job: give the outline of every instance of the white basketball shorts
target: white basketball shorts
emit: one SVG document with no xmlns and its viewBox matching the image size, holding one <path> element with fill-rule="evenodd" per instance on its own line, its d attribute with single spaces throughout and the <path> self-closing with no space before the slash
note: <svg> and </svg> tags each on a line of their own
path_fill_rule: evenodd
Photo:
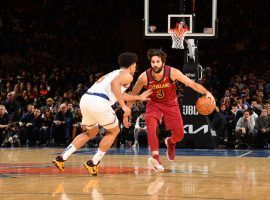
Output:
<svg viewBox="0 0 270 200">
<path fill-rule="evenodd" d="M 80 102 L 80 107 L 82 115 L 82 125 L 86 125 L 85 126 L 90 128 L 98 125 L 102 126 L 106 129 L 110 129 L 116 127 L 119 123 L 116 115 L 114 110 L 112 108 L 109 101 L 99 96 L 84 94 L 81 99 Z"/>
</svg>

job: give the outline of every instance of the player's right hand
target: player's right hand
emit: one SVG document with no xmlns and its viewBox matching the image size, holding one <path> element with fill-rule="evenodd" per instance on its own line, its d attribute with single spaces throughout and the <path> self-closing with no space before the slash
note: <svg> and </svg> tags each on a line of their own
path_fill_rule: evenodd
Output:
<svg viewBox="0 0 270 200">
<path fill-rule="evenodd" d="M 205 93 L 206 98 L 210 98 L 211 104 L 216 104 L 215 99 L 212 94 L 208 91 L 207 91 L 206 95 Z"/>
<path fill-rule="evenodd" d="M 153 93 L 151 89 L 149 89 L 145 91 L 140 95 L 138 96 L 140 96 L 140 100 L 143 101 L 152 100 L 148 97 Z"/>
<path fill-rule="evenodd" d="M 123 107 L 122 105 L 122 109 L 124 112 L 124 116 L 130 116 L 131 114 L 131 110 L 128 106 L 124 105 Z"/>
</svg>

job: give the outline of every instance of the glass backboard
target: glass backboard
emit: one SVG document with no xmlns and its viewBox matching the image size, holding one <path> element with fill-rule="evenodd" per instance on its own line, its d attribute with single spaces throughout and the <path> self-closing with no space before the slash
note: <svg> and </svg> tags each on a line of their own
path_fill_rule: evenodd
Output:
<svg viewBox="0 0 270 200">
<path fill-rule="evenodd" d="M 211 38 L 217 36 L 217 0 L 144 0 L 144 32 L 146 37 L 170 37 L 168 30 L 175 27 L 175 24 L 183 21 L 188 26 L 189 30 L 187 33 L 186 38 Z"/>
</svg>

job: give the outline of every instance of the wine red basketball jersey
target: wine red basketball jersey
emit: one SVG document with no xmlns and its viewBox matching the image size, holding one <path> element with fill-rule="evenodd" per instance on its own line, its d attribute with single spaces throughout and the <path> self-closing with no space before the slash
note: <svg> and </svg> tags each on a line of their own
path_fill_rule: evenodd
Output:
<svg viewBox="0 0 270 200">
<path fill-rule="evenodd" d="M 169 66 L 164 66 L 164 71 L 163 78 L 159 81 L 154 80 L 154 79 L 151 74 L 152 69 L 151 68 L 146 71 L 148 82 L 148 86 L 147 84 L 146 89 L 152 89 L 153 93 L 149 96 L 153 102 L 168 103 L 172 101 L 177 101 L 176 91 L 176 87 L 175 83 L 171 80 L 170 75 L 171 67 Z"/>
</svg>

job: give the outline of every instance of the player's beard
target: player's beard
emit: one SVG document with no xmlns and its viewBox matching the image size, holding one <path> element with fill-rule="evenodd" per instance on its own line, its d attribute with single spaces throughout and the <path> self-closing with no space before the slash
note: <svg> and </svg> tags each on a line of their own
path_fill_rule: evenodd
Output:
<svg viewBox="0 0 270 200">
<path fill-rule="evenodd" d="M 154 73 L 157 73 L 158 74 L 162 71 L 163 67 L 163 66 L 159 68 L 155 67 L 153 69 Z"/>
</svg>

